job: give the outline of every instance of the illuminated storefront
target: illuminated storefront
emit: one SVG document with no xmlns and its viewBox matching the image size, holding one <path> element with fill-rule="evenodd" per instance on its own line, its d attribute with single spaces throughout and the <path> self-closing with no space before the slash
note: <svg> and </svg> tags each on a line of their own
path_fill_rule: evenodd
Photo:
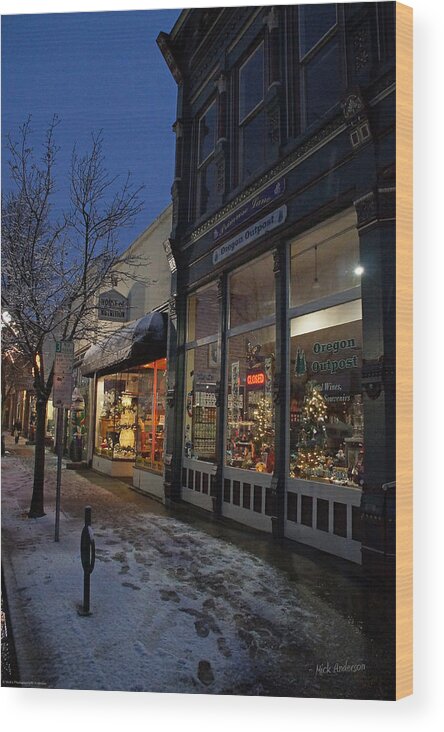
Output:
<svg viewBox="0 0 444 732">
<path fill-rule="evenodd" d="M 396 456 L 395 391 L 395 255 L 396 251 L 395 170 L 395 87 L 392 3 L 327 4 L 323 6 L 298 5 L 185 10 L 169 33 L 161 33 L 157 40 L 178 87 L 171 251 L 178 268 L 173 271 L 170 317 L 177 339 L 169 342 L 165 491 L 167 502 L 185 501 L 214 514 L 273 534 L 277 540 L 292 539 L 358 563 L 365 561 L 383 571 L 394 566 Z"/>
<path fill-rule="evenodd" d="M 135 488 L 163 497 L 164 438 L 166 406 L 166 315 L 154 312 L 117 331 L 106 341 L 91 347 L 85 355 L 82 369 L 83 373 L 95 377 L 95 417 L 92 467 L 101 472 L 117 477 L 132 477 Z"/>
</svg>

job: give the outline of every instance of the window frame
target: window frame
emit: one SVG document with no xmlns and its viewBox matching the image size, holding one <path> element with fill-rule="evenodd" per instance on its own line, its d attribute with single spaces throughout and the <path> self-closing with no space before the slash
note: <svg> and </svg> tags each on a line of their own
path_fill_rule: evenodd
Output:
<svg viewBox="0 0 444 732">
<path fill-rule="evenodd" d="M 265 129 L 263 142 L 264 150 L 264 161 L 253 173 L 247 174 L 244 173 L 244 131 L 246 127 L 265 107 L 265 100 L 268 87 L 268 79 L 267 48 L 265 34 L 263 33 L 257 37 L 235 70 L 236 82 L 236 109 L 233 118 L 235 121 L 235 140 L 236 180 L 238 185 L 243 185 L 249 180 L 254 177 L 266 162 L 265 149 Z M 240 79 L 242 70 L 262 45 L 263 49 L 263 92 L 261 101 L 256 104 L 251 110 L 241 118 Z"/>
<path fill-rule="evenodd" d="M 332 26 L 306 51 L 302 55 L 301 51 L 302 45 L 302 38 L 301 29 L 302 25 L 301 20 L 301 8 L 307 7 L 303 5 L 297 7 L 298 13 L 298 56 L 300 64 L 304 63 L 308 57 L 316 54 L 322 45 L 323 45 L 339 30 L 339 20 L 338 3 L 330 3 L 336 6 L 335 7 L 336 19 Z"/>
<path fill-rule="evenodd" d="M 336 15 L 335 23 L 306 51 L 302 54 L 302 27 L 300 6 L 295 6 L 287 15 L 287 22 L 292 34 L 293 40 L 291 52 L 287 57 L 288 98 L 291 102 L 291 108 L 288 113 L 289 137 L 296 138 L 331 112 L 340 100 L 339 99 L 326 109 L 319 118 L 308 121 L 307 89 L 306 74 L 309 66 L 329 43 L 335 39 L 338 46 L 338 61 L 340 72 L 340 84 L 341 94 L 347 87 L 346 47 L 344 23 L 344 12 L 339 3 L 331 3 L 335 5 Z"/>
<path fill-rule="evenodd" d="M 243 62 L 239 65 L 238 72 L 238 126 L 241 127 L 249 118 L 254 116 L 259 107 L 263 105 L 265 97 L 266 79 L 266 67 L 265 44 L 265 40 L 263 37 L 250 52 Z M 241 73 L 244 68 L 261 47 L 263 48 L 263 87 L 261 100 L 253 107 L 241 118 L 241 101 L 240 97 L 241 77 Z"/>
<path fill-rule="evenodd" d="M 194 196 L 195 204 L 195 214 L 197 219 L 199 219 L 207 214 L 212 209 L 206 204 L 205 210 L 202 210 L 202 193 L 203 179 L 207 170 L 215 158 L 217 143 L 218 109 L 216 95 L 212 96 L 203 107 L 203 111 L 196 116 L 197 123 L 195 131 L 196 152 L 195 153 L 195 192 Z M 214 104 L 215 108 L 215 125 L 214 144 L 211 151 L 207 156 L 200 161 L 201 125 L 202 121 Z M 211 192 L 208 191 L 208 198 L 211 198 Z"/>
</svg>

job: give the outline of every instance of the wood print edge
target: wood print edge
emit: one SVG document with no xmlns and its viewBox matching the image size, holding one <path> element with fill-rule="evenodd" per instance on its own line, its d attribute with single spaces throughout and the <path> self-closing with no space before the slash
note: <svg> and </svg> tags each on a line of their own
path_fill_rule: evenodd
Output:
<svg viewBox="0 0 444 732">
<path fill-rule="evenodd" d="M 413 8 L 397 3 L 396 8 L 396 186 L 397 261 L 396 270 L 397 310 L 396 378 L 397 390 L 396 406 L 397 446 L 396 471 L 397 481 L 396 549 L 397 553 L 396 568 L 396 700 L 413 693 L 413 530 L 413 417 L 413 365 L 412 361 L 413 343 L 413 296 L 412 292 L 413 276 L 412 196 L 413 192 L 412 172 L 413 37 Z"/>
</svg>

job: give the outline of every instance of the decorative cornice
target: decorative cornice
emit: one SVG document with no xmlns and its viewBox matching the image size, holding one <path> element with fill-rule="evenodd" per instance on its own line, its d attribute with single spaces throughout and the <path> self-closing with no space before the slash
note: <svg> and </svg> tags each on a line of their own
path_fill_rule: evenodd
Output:
<svg viewBox="0 0 444 732">
<path fill-rule="evenodd" d="M 381 188 L 371 191 L 358 199 L 354 203 L 357 215 L 357 227 L 361 228 L 370 224 L 376 221 L 391 220 L 395 218 L 396 212 L 396 191 L 395 187 L 388 187 L 386 188 Z"/>
<path fill-rule="evenodd" d="M 316 134 L 311 137 L 296 150 L 262 176 L 253 184 L 245 189 L 232 201 L 220 210 L 203 224 L 192 232 L 190 239 L 190 243 L 194 242 L 215 226 L 218 222 L 238 207 L 254 196 L 262 189 L 276 178 L 288 172 L 299 164 L 335 136 L 345 129 L 345 125 L 343 120 L 339 115 Z"/>
</svg>

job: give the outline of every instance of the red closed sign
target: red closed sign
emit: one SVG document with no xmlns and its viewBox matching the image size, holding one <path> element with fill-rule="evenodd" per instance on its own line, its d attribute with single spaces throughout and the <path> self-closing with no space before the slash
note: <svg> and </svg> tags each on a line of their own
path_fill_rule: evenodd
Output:
<svg viewBox="0 0 444 732">
<path fill-rule="evenodd" d="M 252 388 L 259 388 L 265 386 L 265 372 L 262 370 L 251 371 L 251 372 L 247 373 L 246 381 L 247 387 Z"/>
</svg>

